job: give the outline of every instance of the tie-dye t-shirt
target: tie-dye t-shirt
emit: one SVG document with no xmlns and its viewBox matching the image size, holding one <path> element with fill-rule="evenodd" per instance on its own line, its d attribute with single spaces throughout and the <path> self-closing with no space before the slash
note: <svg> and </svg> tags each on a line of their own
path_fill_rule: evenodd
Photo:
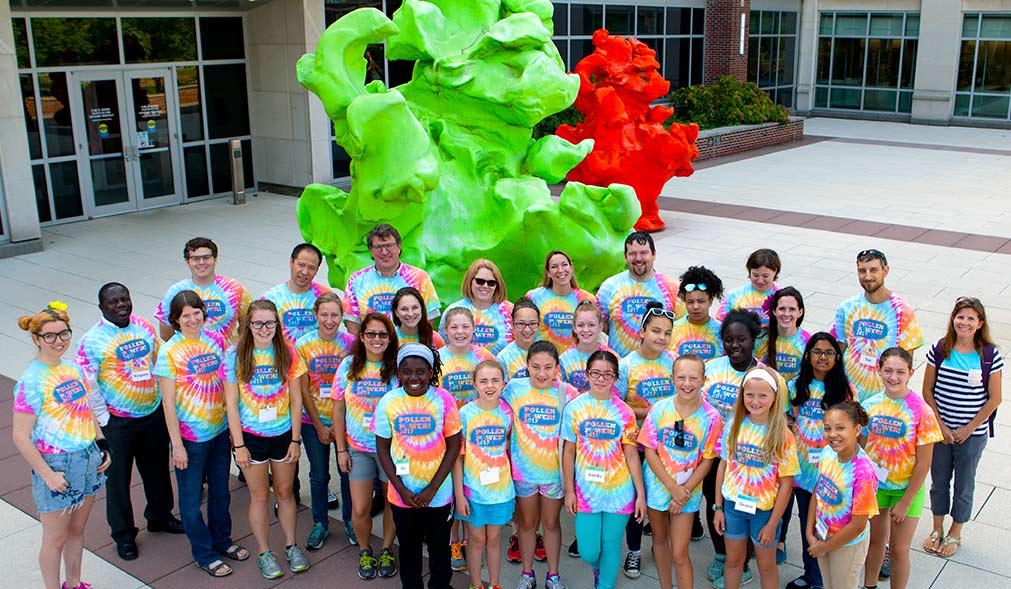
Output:
<svg viewBox="0 0 1011 589">
<path fill-rule="evenodd" d="M 390 453 L 398 471 L 405 468 L 407 473 L 398 475 L 406 488 L 414 493 L 420 492 L 431 483 L 445 456 L 447 438 L 460 433 L 461 429 L 460 415 L 452 395 L 444 389 L 432 386 L 423 396 L 409 396 L 403 388 L 396 388 L 385 395 L 376 406 L 371 428 L 375 436 L 391 439 Z M 448 474 L 429 504 L 432 508 L 449 505 L 453 498 L 452 474 Z M 406 508 L 414 506 L 405 504 L 394 485 L 389 484 L 387 498 L 393 505 Z"/>
<path fill-rule="evenodd" d="M 527 369 L 526 365 L 527 355 L 527 351 L 519 347 L 515 342 L 511 342 L 502 351 L 497 354 L 496 359 L 503 367 L 505 371 L 507 379 L 522 378 L 527 377 Z"/>
<path fill-rule="evenodd" d="M 586 373 L 586 364 L 591 354 L 585 354 L 576 347 L 572 347 L 561 354 L 559 362 L 562 376 L 562 380 L 576 388 L 581 393 L 589 391 L 589 382 Z M 618 354 L 605 345 L 600 345 L 598 351 L 609 351 L 619 358 Z"/>
<path fill-rule="evenodd" d="M 553 343 L 561 351 L 575 345 L 576 341 L 572 332 L 573 328 L 573 313 L 580 302 L 587 301 L 593 303 L 597 300 L 592 294 L 582 289 L 577 289 L 565 296 L 556 295 L 549 287 L 539 287 L 528 292 L 526 296 L 532 300 L 540 312 L 541 321 L 539 339 Z"/>
<path fill-rule="evenodd" d="M 660 400 L 674 394 L 674 387 L 672 376 L 674 356 L 665 350 L 656 360 L 649 360 L 640 355 L 639 351 L 633 351 L 620 360 L 618 379 L 615 386 L 619 396 L 627 402 L 631 407 L 642 408 L 648 408 Z"/>
<path fill-rule="evenodd" d="M 513 480 L 530 484 L 549 484 L 561 482 L 559 446 L 562 412 L 566 403 L 577 397 L 578 391 L 570 385 L 561 383 L 544 390 L 536 389 L 531 386 L 529 378 L 513 378 L 507 385 L 502 395 L 513 411 L 514 421 L 510 444 L 513 475 Z M 559 398 L 564 393 L 565 399 Z"/>
<path fill-rule="evenodd" d="M 348 278 L 344 304 L 345 320 L 356 323 L 369 312 L 376 312 L 392 316 L 392 300 L 399 289 L 408 286 L 416 288 L 424 299 L 429 320 L 439 317 L 441 306 L 433 284 L 429 276 L 425 271 L 402 262 L 400 268 L 390 277 L 383 277 L 374 266 L 369 266 L 354 273 Z"/>
<path fill-rule="evenodd" d="M 381 377 L 382 363 L 366 362 L 362 372 L 356 380 L 350 380 L 350 374 L 353 358 L 349 356 L 342 361 L 334 378 L 331 394 L 335 401 L 345 401 L 346 440 L 350 448 L 363 452 L 376 453 L 375 437 L 370 429 L 374 411 L 378 402 L 387 392 L 399 387 L 396 377 L 391 375 L 391 383 L 384 382 Z"/>
<path fill-rule="evenodd" d="M 721 322 L 711 317 L 706 324 L 698 325 L 689 322 L 687 315 L 674 322 L 670 343 L 668 349 L 676 356 L 694 354 L 706 361 L 723 355 L 724 351 L 722 341 L 720 337 Z"/>
<path fill-rule="evenodd" d="M 36 419 L 31 431 L 31 438 L 36 448 L 43 454 L 75 452 L 89 447 L 97 437 L 93 415 L 88 400 L 89 387 L 85 376 L 79 367 L 63 359 L 55 368 L 37 360 L 31 362 L 15 385 L 13 411 L 34 415 Z"/>
<path fill-rule="evenodd" d="M 500 399 L 499 406 L 494 409 L 483 409 L 474 402 L 469 403 L 459 410 L 462 427 L 463 484 L 465 496 L 471 501 L 485 505 L 492 505 L 508 502 L 514 498 L 515 494 L 508 451 L 509 437 L 513 422 L 512 411 L 507 403 Z"/>
<path fill-rule="evenodd" d="M 332 290 L 327 287 L 313 282 L 308 291 L 299 295 L 290 290 L 286 281 L 276 285 L 264 293 L 261 298 L 273 302 L 277 308 L 280 317 L 283 334 L 289 342 L 294 343 L 305 334 L 317 328 L 318 323 L 313 309 L 316 299 L 321 295 Z"/>
<path fill-rule="evenodd" d="M 924 339 L 913 308 L 899 295 L 892 293 L 888 300 L 878 304 L 869 303 L 862 293 L 843 302 L 837 310 L 831 333 L 836 339 L 847 346 L 844 352 L 844 368 L 849 379 L 857 391 L 861 402 L 881 389 L 882 385 L 878 376 L 877 362 L 880 355 L 887 348 L 896 346 L 911 351 L 923 345 Z"/>
<path fill-rule="evenodd" d="M 403 334 L 399 327 L 395 327 L 396 332 L 398 339 L 398 345 L 402 346 L 407 343 L 420 343 L 420 339 L 419 334 L 407 335 Z M 435 350 L 445 346 L 445 341 L 439 333 L 436 331 L 433 333 L 432 346 Z"/>
<path fill-rule="evenodd" d="M 602 513 L 629 514 L 634 511 L 635 490 L 623 449 L 623 445 L 635 445 L 636 421 L 632 408 L 615 396 L 607 400 L 599 400 L 588 394 L 581 394 L 564 407 L 561 435 L 563 440 L 576 444 L 574 479 L 577 502 L 577 511 L 581 513 Z"/>
<path fill-rule="evenodd" d="M 783 376 L 784 380 L 788 383 L 795 379 L 799 373 L 804 351 L 811 334 L 803 330 L 798 330 L 796 334 L 789 338 L 778 337 L 776 345 L 776 370 Z M 764 360 L 768 350 L 768 337 L 764 337 L 756 341 L 755 350 L 755 356 Z"/>
<path fill-rule="evenodd" d="M 207 442 L 225 430 L 227 426 L 222 383 L 218 372 L 223 360 L 225 342 L 219 333 L 204 330 L 198 339 L 188 339 L 178 332 L 160 347 L 154 370 L 156 376 L 168 378 L 175 382 L 176 409 L 182 439 L 193 442 Z"/>
<path fill-rule="evenodd" d="M 764 456 L 764 446 L 767 424 L 755 425 L 748 416 L 744 418 L 734 444 L 735 450 L 733 460 L 729 456 L 731 425 L 726 425 L 718 453 L 726 462 L 725 476 L 722 487 L 722 495 L 737 502 L 740 497 L 749 497 L 756 500 L 758 510 L 770 510 L 774 507 L 780 478 L 788 476 L 795 476 L 799 471 L 796 443 L 793 434 L 787 430 L 784 443 L 779 453 L 780 460 L 768 463 Z"/>
<path fill-rule="evenodd" d="M 169 312 L 172 299 L 175 295 L 184 290 L 193 290 L 199 295 L 205 304 L 206 318 L 204 329 L 218 333 L 227 342 L 231 341 L 236 331 L 239 319 L 244 315 L 252 299 L 250 294 L 238 280 L 216 275 L 213 283 L 206 287 L 198 285 L 190 278 L 178 282 L 170 287 L 155 310 L 155 318 L 165 325 L 169 325 Z"/>
<path fill-rule="evenodd" d="M 678 297 L 678 281 L 657 271 L 651 279 L 644 282 L 635 281 L 627 270 L 605 280 L 598 290 L 597 303 L 602 312 L 604 321 L 609 323 L 609 346 L 624 356 L 630 353 L 638 347 L 641 321 L 648 302 L 655 301 L 662 303 L 664 308 L 673 311 L 677 319 L 687 314 L 684 304 Z"/>
<path fill-rule="evenodd" d="M 320 420 L 326 427 L 332 425 L 333 402 L 331 390 L 335 375 L 343 359 L 350 355 L 355 339 L 352 335 L 346 332 L 338 332 L 334 340 L 326 340 L 321 338 L 316 328 L 297 339 L 295 346 L 306 367 L 308 375 L 308 391 L 313 401 Z M 308 424 L 312 423 L 307 411 L 303 409 L 303 423 Z"/>
<path fill-rule="evenodd" d="M 448 345 L 438 350 L 439 356 L 442 363 L 439 386 L 449 391 L 457 401 L 458 408 L 474 400 L 477 396 L 473 380 L 473 371 L 480 362 L 488 360 L 495 360 L 494 356 L 484 348 L 473 344 L 466 354 L 458 355 L 453 353 Z"/>
<path fill-rule="evenodd" d="M 478 310 L 469 299 L 462 299 L 447 306 L 443 314 L 455 307 L 461 307 L 469 309 L 474 316 L 475 326 L 473 338 L 473 343 L 486 349 L 493 355 L 497 354 L 505 348 L 512 340 L 511 316 L 513 304 L 507 301 L 491 305 L 488 309 Z M 445 320 L 440 325 L 439 332 L 443 340 L 446 341 Z"/>
<path fill-rule="evenodd" d="M 658 402 L 651 407 L 638 436 L 638 442 L 645 447 L 656 451 L 668 474 L 674 479 L 677 473 L 695 469 L 703 459 L 713 459 L 717 457 L 717 446 L 722 436 L 723 422 L 717 410 L 704 401 L 690 416 L 682 417 L 676 407 L 675 397 L 669 397 Z M 645 462 L 643 466 L 648 508 L 664 512 L 669 508 L 671 497 L 670 492 Z M 692 491 L 692 497 L 682 509 L 683 513 L 698 512 L 702 496 L 702 481 Z M 678 426 L 678 422 L 683 420 L 683 425 Z"/>
<path fill-rule="evenodd" d="M 82 370 L 92 385 L 97 387 L 111 415 L 123 418 L 137 418 L 149 415 L 160 406 L 161 400 L 156 377 L 152 371 L 158 351 L 158 338 L 152 324 L 142 317 L 131 315 L 129 325 L 121 328 L 103 318 L 82 337 L 78 345 L 75 361 Z"/>
<path fill-rule="evenodd" d="M 224 381 L 237 384 L 239 393 L 239 414 L 243 432 L 262 437 L 275 437 L 291 430 L 289 383 L 306 373 L 306 367 L 301 357 L 293 346 L 289 346 L 290 360 L 285 380 L 274 366 L 275 354 L 273 346 L 263 349 L 253 348 L 253 372 L 248 382 L 239 382 L 236 373 L 236 346 L 234 344 L 226 351 L 222 366 L 219 370 L 220 376 Z"/>
<path fill-rule="evenodd" d="M 756 290 L 749 282 L 725 294 L 719 307 L 716 316 L 718 320 L 722 322 L 731 310 L 738 309 L 753 311 L 760 317 L 763 329 L 768 328 L 769 316 L 763 307 L 768 298 L 780 288 L 775 285 L 770 290 L 763 292 Z"/>
<path fill-rule="evenodd" d="M 798 456 L 800 471 L 794 478 L 794 486 L 812 493 L 818 478 L 819 462 L 818 453 L 825 447 L 824 432 L 824 411 L 821 404 L 825 394 L 824 383 L 820 381 L 812 379 L 808 387 L 809 399 L 800 406 L 794 406 L 792 402 L 797 396 L 795 379 L 789 383 L 789 398 L 791 402 L 788 406 L 796 421 L 797 433 Z"/>
<path fill-rule="evenodd" d="M 728 425 L 733 416 L 735 404 L 738 396 L 745 371 L 738 371 L 731 365 L 729 357 L 723 356 L 705 362 L 705 382 L 702 389 L 702 397 L 719 412 L 723 420 L 724 424 Z"/>
<path fill-rule="evenodd" d="M 831 447 L 824 447 L 818 469 L 819 475 L 814 493 L 816 516 L 827 527 L 829 536 L 836 534 L 849 523 L 854 515 L 865 515 L 871 518 L 879 514 L 876 496 L 878 484 L 873 463 L 863 449 L 858 446 L 856 456 L 844 463 L 840 462 L 838 456 Z M 869 524 L 860 535 L 845 545 L 850 546 L 857 544 L 867 536 L 869 529 Z"/>
<path fill-rule="evenodd" d="M 918 393 L 911 391 L 904 398 L 896 400 L 889 397 L 883 392 L 872 396 L 861 402 L 869 417 L 869 423 L 865 430 L 868 436 L 864 447 L 869 457 L 878 465 L 889 470 L 887 480 L 879 482 L 879 489 L 892 491 L 905 489 L 909 484 L 916 461 L 916 447 L 939 442 L 943 439 L 938 423 L 932 410 Z"/>
</svg>

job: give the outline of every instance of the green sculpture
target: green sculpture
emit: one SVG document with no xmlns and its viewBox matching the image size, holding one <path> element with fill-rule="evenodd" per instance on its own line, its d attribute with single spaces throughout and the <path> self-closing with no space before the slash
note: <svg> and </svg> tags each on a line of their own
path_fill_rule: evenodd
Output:
<svg viewBox="0 0 1011 589">
<path fill-rule="evenodd" d="M 364 235 L 379 222 L 391 223 L 403 235 L 404 260 L 428 271 L 443 301 L 458 300 L 461 277 L 474 258 L 489 258 L 501 267 L 513 298 L 539 283 L 545 253 L 562 248 L 572 256 L 583 288 L 595 288 L 604 278 L 624 268 L 622 242 L 641 212 L 634 190 L 618 183 L 605 188 L 569 182 L 555 203 L 547 185 L 558 182 L 592 150 L 591 139 L 574 145 L 554 135 L 532 141 L 532 128 L 538 121 L 571 105 L 579 89 L 579 77 L 565 73 L 563 63 L 551 39 L 553 6 L 546 0 L 405 0 L 391 20 L 376 9 L 357 9 L 331 25 L 321 37 L 315 54 L 304 55 L 297 64 L 298 81 L 320 98 L 335 127 L 336 140 L 351 157 L 352 192 L 321 184 L 307 185 L 297 205 L 297 219 L 304 238 L 326 253 L 331 284 L 342 286 L 350 273 L 372 263 Z M 390 90 L 380 82 L 364 83 L 367 63 L 363 56 L 367 45 L 386 41 L 390 59 L 416 60 L 412 81 Z"/>
</svg>

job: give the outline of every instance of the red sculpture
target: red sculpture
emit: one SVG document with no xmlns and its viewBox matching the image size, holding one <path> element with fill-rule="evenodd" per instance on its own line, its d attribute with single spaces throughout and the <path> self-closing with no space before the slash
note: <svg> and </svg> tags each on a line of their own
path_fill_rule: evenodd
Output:
<svg viewBox="0 0 1011 589">
<path fill-rule="evenodd" d="M 658 215 L 657 199 L 666 181 L 674 176 L 685 177 L 694 173 L 691 163 L 700 154 L 695 144 L 698 133 L 698 125 L 673 123 L 668 131 L 662 123 L 674 114 L 673 108 L 649 105 L 669 92 L 669 84 L 660 74 L 654 50 L 635 38 L 611 37 L 606 29 L 599 29 L 593 35 L 594 53 L 581 60 L 574 69 L 582 81 L 574 106 L 586 119 L 575 126 L 561 125 L 555 133 L 573 144 L 588 138 L 594 139 L 593 151 L 566 176 L 570 180 L 598 186 L 620 183 L 634 187 L 643 212 L 634 229 L 646 231 L 660 231 L 665 225 Z"/>
</svg>

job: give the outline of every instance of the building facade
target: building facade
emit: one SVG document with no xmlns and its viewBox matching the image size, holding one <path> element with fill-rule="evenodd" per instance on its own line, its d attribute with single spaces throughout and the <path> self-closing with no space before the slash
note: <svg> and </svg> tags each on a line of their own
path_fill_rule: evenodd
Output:
<svg viewBox="0 0 1011 589">
<path fill-rule="evenodd" d="M 245 187 L 296 193 L 308 182 L 347 182 L 350 160 L 333 139 L 332 128 L 319 101 L 296 82 L 294 64 L 302 54 L 313 51 L 324 28 L 351 10 L 368 5 L 392 15 L 403 0 L 9 0 L 0 6 L 0 255 L 39 249 L 42 226 L 221 197 L 232 192 L 230 139 L 241 140 Z M 585 0 L 554 2 L 554 42 L 568 70 L 592 50 L 591 35 L 601 26 L 614 34 L 635 36 L 656 50 L 662 74 L 675 88 L 712 81 L 724 74 L 757 82 L 774 100 L 799 114 L 875 118 L 931 124 L 1011 126 L 1011 0 Z M 394 87 L 410 78 L 411 62 L 388 61 L 382 44 L 368 47 L 368 77 Z"/>
</svg>

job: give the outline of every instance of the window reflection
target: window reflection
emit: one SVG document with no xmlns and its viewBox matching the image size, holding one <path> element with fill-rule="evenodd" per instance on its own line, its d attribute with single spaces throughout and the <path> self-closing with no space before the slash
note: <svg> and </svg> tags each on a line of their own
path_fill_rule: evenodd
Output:
<svg viewBox="0 0 1011 589">
<path fill-rule="evenodd" d="M 195 61 L 197 56 L 194 19 L 190 17 L 184 18 L 121 18 L 124 57 L 127 63 L 140 63 L 186 61 Z"/>
<path fill-rule="evenodd" d="M 178 102 L 180 114 L 180 119 L 183 141 L 186 142 L 202 140 L 204 136 L 203 129 L 203 117 L 201 108 L 199 70 L 198 66 L 183 66 L 176 68 L 176 78 L 178 93 Z"/>
<path fill-rule="evenodd" d="M 119 54 L 116 23 L 114 18 L 32 18 L 32 35 L 37 67 L 52 67 L 66 65 L 86 65 L 119 64 Z"/>
<path fill-rule="evenodd" d="M 44 132 L 48 157 L 54 157 L 71 155 L 75 153 L 72 124 L 72 120 L 66 74 L 62 72 L 55 72 L 48 74 L 39 74 L 38 79 Z"/>
<path fill-rule="evenodd" d="M 43 157 L 41 145 L 40 131 L 37 110 L 37 106 L 34 91 L 34 85 L 31 74 L 22 74 L 19 76 L 22 98 L 22 106 L 27 132 L 30 155 L 30 159 L 35 160 Z"/>
</svg>

